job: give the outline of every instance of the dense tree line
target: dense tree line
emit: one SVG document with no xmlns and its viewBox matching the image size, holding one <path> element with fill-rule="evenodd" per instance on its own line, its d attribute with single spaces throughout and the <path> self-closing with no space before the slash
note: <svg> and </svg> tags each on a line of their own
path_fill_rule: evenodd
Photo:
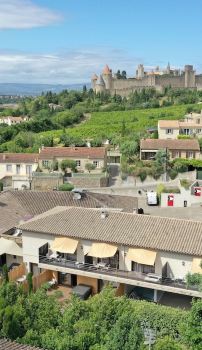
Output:
<svg viewBox="0 0 202 350">
<path fill-rule="evenodd" d="M 62 304 L 58 302 L 55 296 L 47 296 L 46 289 L 42 288 L 35 293 L 25 294 L 21 288 L 12 283 L 4 282 L 0 288 L 0 337 L 5 337 L 22 343 L 40 347 L 50 350 L 110 350 L 142 350 L 147 348 L 144 344 L 144 325 L 148 326 L 156 333 L 156 342 L 152 349 L 157 350 L 200 350 L 202 341 L 202 300 L 194 301 L 191 311 L 185 311 L 157 305 L 151 303 L 140 301 L 133 301 L 125 297 L 115 297 L 113 288 L 109 287 L 105 288 L 101 293 L 91 298 L 87 301 L 82 301 L 74 296 L 67 302 Z"/>
</svg>

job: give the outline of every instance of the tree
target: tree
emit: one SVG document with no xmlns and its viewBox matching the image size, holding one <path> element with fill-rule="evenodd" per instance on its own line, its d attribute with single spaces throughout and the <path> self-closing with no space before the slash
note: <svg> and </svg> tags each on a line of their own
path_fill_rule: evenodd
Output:
<svg viewBox="0 0 202 350">
<path fill-rule="evenodd" d="M 33 282 L 32 278 L 33 276 L 31 272 L 27 274 L 28 289 L 28 291 L 30 294 L 33 290 Z"/>
<path fill-rule="evenodd" d="M 127 74 L 125 70 L 123 70 L 121 74 L 122 79 L 127 79 Z"/>
<path fill-rule="evenodd" d="M 198 300 L 193 302 L 191 311 L 187 319 L 186 318 L 186 323 L 183 329 L 182 330 L 182 337 L 184 334 L 185 339 L 187 342 L 190 347 L 191 345 L 191 349 L 196 350 L 201 350 L 202 338 L 202 300 L 200 299 Z"/>
<path fill-rule="evenodd" d="M 76 168 L 76 161 L 67 159 L 64 160 L 60 162 L 60 167 L 63 172 L 66 173 L 67 169 L 71 169 L 71 171 L 75 172 Z"/>
<path fill-rule="evenodd" d="M 134 141 L 126 141 L 122 143 L 121 142 L 120 150 L 123 155 L 127 157 L 131 157 L 137 154 L 139 150 L 139 146 L 138 142 Z"/>
<path fill-rule="evenodd" d="M 89 173 L 93 170 L 95 170 L 96 167 L 95 164 L 90 163 L 86 163 L 85 168 Z"/>
<path fill-rule="evenodd" d="M 3 281 L 7 283 L 9 280 L 8 272 L 8 268 L 6 264 L 4 265 L 3 266 L 2 271 Z"/>
<path fill-rule="evenodd" d="M 154 350 L 183 350 L 184 348 L 180 343 L 172 339 L 171 337 L 167 336 L 165 337 L 157 340 L 155 346 L 154 345 Z"/>
</svg>

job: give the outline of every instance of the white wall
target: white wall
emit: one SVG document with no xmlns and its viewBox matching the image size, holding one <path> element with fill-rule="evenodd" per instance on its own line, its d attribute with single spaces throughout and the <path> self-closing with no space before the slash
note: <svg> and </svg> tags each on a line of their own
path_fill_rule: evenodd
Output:
<svg viewBox="0 0 202 350">
<path fill-rule="evenodd" d="M 168 263 L 168 277 L 176 279 L 178 278 L 182 279 L 185 278 L 186 274 L 191 271 L 192 263 L 193 258 L 190 256 L 182 254 L 171 253 L 165 252 L 158 252 L 157 255 L 155 267 L 155 271 L 157 274 L 161 274 L 162 269 L 165 264 Z"/>
<path fill-rule="evenodd" d="M 174 278 L 184 278 L 188 272 L 191 272 L 192 261 L 192 257 L 187 255 L 181 254 L 158 251 L 157 254 L 155 266 L 155 272 L 161 276 L 163 266 L 168 262 L 168 273 L 169 277 Z M 55 237 L 52 235 L 36 233 L 23 232 L 22 236 L 23 246 L 23 259 L 26 264 L 34 263 L 38 264 L 39 260 L 39 247 L 47 243 L 51 244 L 54 240 Z M 126 258 L 129 247 L 119 246 L 119 270 L 131 271 L 132 262 Z M 77 251 L 77 261 L 84 262 L 84 255 L 89 249 L 91 242 L 87 240 L 80 240 Z M 93 262 L 96 263 L 96 257 Z"/>
</svg>

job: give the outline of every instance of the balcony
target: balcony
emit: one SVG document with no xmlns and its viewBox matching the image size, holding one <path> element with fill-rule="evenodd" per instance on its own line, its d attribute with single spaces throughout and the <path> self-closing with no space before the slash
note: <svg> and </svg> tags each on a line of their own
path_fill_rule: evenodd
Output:
<svg viewBox="0 0 202 350">
<path fill-rule="evenodd" d="M 49 269 L 51 270 L 64 272 L 77 275 L 81 275 L 93 278 L 102 279 L 108 281 L 115 282 L 137 286 L 169 292 L 179 294 L 186 295 L 194 297 L 202 297 L 202 293 L 195 287 L 187 287 L 185 283 L 181 280 L 162 279 L 162 280 L 157 282 L 151 281 L 151 282 L 147 280 L 148 275 L 146 274 L 134 271 L 126 271 L 115 269 L 108 265 L 102 263 L 98 263 L 94 265 L 89 264 L 85 263 L 80 263 L 76 261 L 72 261 L 61 258 L 52 258 L 44 256 L 39 256 L 39 268 Z"/>
</svg>

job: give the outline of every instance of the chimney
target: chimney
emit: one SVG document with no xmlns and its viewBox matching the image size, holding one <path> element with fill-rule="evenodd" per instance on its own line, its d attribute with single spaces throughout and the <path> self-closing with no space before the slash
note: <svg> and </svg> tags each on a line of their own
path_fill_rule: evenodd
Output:
<svg viewBox="0 0 202 350">
<path fill-rule="evenodd" d="M 92 147 L 91 146 L 91 145 L 90 141 L 86 141 L 88 142 L 86 143 L 88 148 Z"/>
<path fill-rule="evenodd" d="M 133 214 L 137 214 L 138 212 L 138 208 L 133 208 Z"/>
<path fill-rule="evenodd" d="M 3 156 L 3 160 L 6 160 L 6 154 L 4 152 Z"/>
</svg>

